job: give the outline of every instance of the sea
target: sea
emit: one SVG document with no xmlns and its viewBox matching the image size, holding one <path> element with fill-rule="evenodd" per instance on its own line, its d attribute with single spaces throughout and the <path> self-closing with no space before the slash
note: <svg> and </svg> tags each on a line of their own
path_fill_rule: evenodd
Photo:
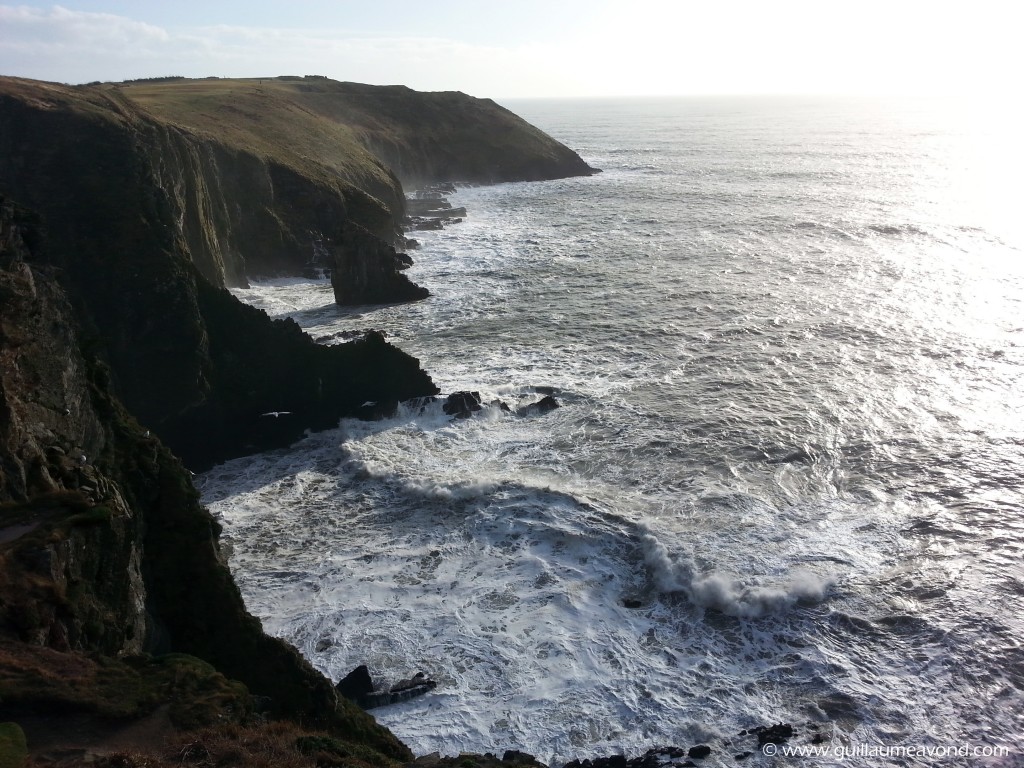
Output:
<svg viewBox="0 0 1024 768">
<path fill-rule="evenodd" d="M 250 610 L 334 681 L 364 663 L 381 684 L 423 671 L 439 685 L 426 696 L 373 712 L 417 754 L 523 750 L 548 763 L 707 742 L 714 750 L 704 765 L 733 765 L 737 733 L 758 726 L 790 722 L 802 743 L 832 749 L 812 762 L 825 765 L 1024 765 L 1024 228 L 1020 120 L 994 100 L 897 97 L 694 97 L 690 98 L 508 101 L 505 105 L 581 154 L 601 174 L 555 181 L 459 187 L 448 199 L 468 216 L 440 231 L 417 232 L 410 278 L 432 291 L 424 302 L 339 308 L 325 279 L 269 279 L 234 294 L 277 318 L 292 317 L 322 343 L 344 343 L 345 333 L 374 328 L 419 360 L 443 392 L 478 391 L 485 406 L 469 419 L 446 416 L 440 401 L 375 422 L 348 420 L 284 449 L 227 462 L 196 478 L 206 504 L 222 523 L 230 564 Z M 746 765 L 805 765 L 807 759 L 754 752 Z M 527 407 L 549 392 L 561 406 L 546 413 Z"/>
</svg>

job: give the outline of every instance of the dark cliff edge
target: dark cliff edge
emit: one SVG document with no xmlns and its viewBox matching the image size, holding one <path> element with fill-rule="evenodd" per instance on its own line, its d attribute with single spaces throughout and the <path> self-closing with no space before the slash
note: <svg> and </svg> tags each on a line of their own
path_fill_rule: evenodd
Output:
<svg viewBox="0 0 1024 768">
<path fill-rule="evenodd" d="M 286 717 L 362 751 L 368 762 L 386 765 L 409 759 L 409 751 L 361 710 L 337 697 L 331 685 L 288 645 L 263 634 L 260 622 L 247 613 L 217 544 L 218 525 L 201 505 L 185 468 L 161 442 L 147 433 L 113 395 L 110 368 L 93 353 L 79 331 L 78 315 L 57 277 L 61 270 L 38 263 L 37 250 L 42 248 L 39 219 L 5 201 L 0 204 L 0 519 L 0 720 L 12 720 L 29 734 L 29 746 L 74 743 L 74 729 L 86 726 L 92 736 L 116 734 L 125 722 L 161 718 L 182 729 L 229 723 L 251 728 L 259 717 Z"/>
<path fill-rule="evenodd" d="M 42 748 L 81 748 L 80 734 L 89 734 L 96 755 L 138 743 L 140 727 L 161 735 L 190 733 L 187 749 L 278 751 L 270 764 L 287 764 L 297 754 L 302 764 L 390 765 L 412 759 L 408 749 L 361 710 L 338 697 L 331 684 L 288 645 L 265 635 L 258 620 L 247 613 L 218 546 L 218 525 L 200 502 L 189 475 L 225 459 L 288 444 L 310 429 L 331 428 L 373 400 L 376 415 L 437 390 L 418 362 L 373 333 L 337 347 L 319 346 L 290 321 L 276 321 L 236 300 L 223 286 L 245 285 L 247 276 L 329 268 L 339 304 L 420 300 L 426 293 L 399 273 L 404 196 L 394 162 L 405 181 L 499 181 L 589 174 L 582 160 L 495 105 L 458 94 L 414 94 L 406 89 L 371 89 L 314 78 L 73 87 L 0 77 L 0 707 L 0 716 L 27 732 L 34 761 Z M 450 124 L 482 109 L 476 144 Z M 0 758 L 8 764 L 6 726 L 0 724 Z"/>
</svg>

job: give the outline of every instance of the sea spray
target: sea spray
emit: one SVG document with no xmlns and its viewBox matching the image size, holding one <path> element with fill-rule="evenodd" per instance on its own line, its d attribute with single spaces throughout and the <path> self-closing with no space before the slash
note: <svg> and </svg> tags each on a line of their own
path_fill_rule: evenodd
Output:
<svg viewBox="0 0 1024 768">
<path fill-rule="evenodd" d="M 689 556 L 681 553 L 673 560 L 664 544 L 652 532 L 648 531 L 641 535 L 644 560 L 659 591 L 666 593 L 683 593 L 695 605 L 715 610 L 734 617 L 754 618 L 789 608 L 799 602 L 816 603 L 823 601 L 833 581 L 831 577 L 823 577 L 808 571 L 795 571 L 786 582 L 775 586 L 744 583 L 740 580 L 722 573 L 712 572 L 699 573 Z"/>
</svg>

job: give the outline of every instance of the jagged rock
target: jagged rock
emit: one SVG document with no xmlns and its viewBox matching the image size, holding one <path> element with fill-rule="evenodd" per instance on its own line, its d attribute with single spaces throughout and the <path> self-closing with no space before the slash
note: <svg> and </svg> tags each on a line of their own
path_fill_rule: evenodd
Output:
<svg viewBox="0 0 1024 768">
<path fill-rule="evenodd" d="M 360 665 L 353 670 L 336 684 L 335 688 L 339 694 L 350 700 L 357 702 L 366 695 L 373 693 L 374 689 L 372 678 L 366 665 Z"/>
<path fill-rule="evenodd" d="M 790 738 L 794 736 L 794 730 L 792 725 L 787 723 L 781 723 L 770 726 L 761 726 L 753 729 L 749 729 L 748 733 L 753 734 L 757 736 L 759 746 L 763 746 L 770 743 L 775 744 L 781 744 L 786 742 Z"/>
<path fill-rule="evenodd" d="M 426 675 L 422 672 L 418 672 L 410 678 L 398 682 L 394 684 L 389 688 L 389 692 L 396 693 L 422 686 L 428 682 Z"/>
<path fill-rule="evenodd" d="M 357 225 L 349 225 L 342 239 L 344 258 L 339 258 L 331 275 L 336 302 L 341 305 L 403 302 L 424 299 L 430 295 L 428 290 L 414 284 L 400 271 L 411 264 L 411 260 Z M 402 257 L 410 263 L 405 264 Z"/>
<path fill-rule="evenodd" d="M 553 396 L 547 395 L 536 404 L 537 410 L 542 413 L 548 412 L 557 408 L 561 406 L 560 405 Z"/>
<path fill-rule="evenodd" d="M 431 219 L 445 219 L 447 220 L 459 218 L 463 218 L 467 216 L 467 212 L 465 207 L 451 208 L 451 207 L 446 208 L 421 210 L 416 214 L 420 217 Z"/>
<path fill-rule="evenodd" d="M 437 687 L 437 682 L 430 680 L 426 680 L 421 684 L 395 691 L 376 691 L 361 698 L 357 703 L 365 709 L 373 709 L 398 703 L 424 695 Z"/>
<path fill-rule="evenodd" d="M 409 220 L 408 224 L 408 228 L 414 231 L 419 231 L 442 230 L 444 226 L 444 222 L 438 219 L 432 219 L 414 218 Z"/>
<path fill-rule="evenodd" d="M 465 418 L 482 409 L 481 398 L 479 392 L 475 392 L 460 391 L 451 394 L 446 400 L 442 407 L 444 412 L 457 418 Z"/>
<path fill-rule="evenodd" d="M 697 745 L 690 748 L 687 753 L 688 757 L 696 759 L 703 759 L 709 756 L 712 751 L 710 746 L 706 745 Z"/>
<path fill-rule="evenodd" d="M 449 201 L 439 195 L 428 197 L 406 198 L 406 213 L 410 216 L 431 216 L 435 214 L 446 215 L 445 211 L 450 211 L 452 207 Z"/>
<path fill-rule="evenodd" d="M 372 709 L 397 703 L 421 696 L 436 688 L 438 683 L 427 678 L 424 673 L 419 672 L 409 679 L 398 682 L 383 691 L 376 688 L 368 669 L 365 665 L 361 665 L 347 675 L 335 687 L 338 693 L 364 709 Z"/>
<path fill-rule="evenodd" d="M 517 750 L 506 750 L 501 757 L 502 762 L 514 765 L 531 766 L 541 766 L 542 764 L 537 761 L 536 757 L 527 753 Z"/>
</svg>

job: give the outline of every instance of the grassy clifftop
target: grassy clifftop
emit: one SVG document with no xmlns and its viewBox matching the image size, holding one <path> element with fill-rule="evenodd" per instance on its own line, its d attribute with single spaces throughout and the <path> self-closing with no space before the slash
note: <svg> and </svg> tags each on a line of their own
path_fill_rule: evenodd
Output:
<svg viewBox="0 0 1024 768">
<path fill-rule="evenodd" d="M 114 86 L 123 97 L 173 123 L 277 152 L 288 146 L 297 165 L 314 158 L 359 186 L 368 182 L 366 153 L 388 166 L 408 187 L 438 181 L 492 182 L 548 179 L 589 174 L 594 172 L 577 154 L 490 99 L 477 99 L 458 92 L 417 92 L 403 86 L 375 86 L 335 81 L 320 77 L 281 77 L 260 79 L 180 80 Z"/>
<path fill-rule="evenodd" d="M 327 182 L 341 180 L 376 197 L 390 207 L 396 202 L 396 183 L 391 171 L 367 150 L 354 130 L 343 121 L 317 111 L 304 91 L 298 88 L 302 84 L 269 79 L 189 80 L 92 86 L 102 94 L 142 109 L 164 122 L 266 158 L 270 158 L 311 178 Z"/>
</svg>

